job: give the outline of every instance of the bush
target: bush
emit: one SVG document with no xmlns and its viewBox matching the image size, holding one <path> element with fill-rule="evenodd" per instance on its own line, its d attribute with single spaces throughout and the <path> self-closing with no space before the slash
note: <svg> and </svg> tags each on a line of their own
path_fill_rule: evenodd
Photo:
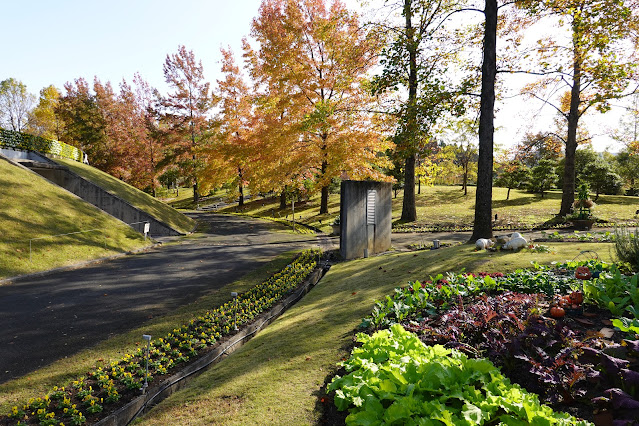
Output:
<svg viewBox="0 0 639 426">
<path fill-rule="evenodd" d="M 83 151 L 75 147 L 62 142 L 28 134 L 0 128 L 0 147 L 8 148 L 18 150 L 34 151 L 46 154 L 51 154 L 81 162 L 85 160 L 85 155 Z"/>
<path fill-rule="evenodd" d="M 616 227 L 615 230 L 615 249 L 617 256 L 620 261 L 629 263 L 633 268 L 634 271 L 639 271 L 639 228 L 635 228 L 634 234 L 628 228 Z"/>
</svg>

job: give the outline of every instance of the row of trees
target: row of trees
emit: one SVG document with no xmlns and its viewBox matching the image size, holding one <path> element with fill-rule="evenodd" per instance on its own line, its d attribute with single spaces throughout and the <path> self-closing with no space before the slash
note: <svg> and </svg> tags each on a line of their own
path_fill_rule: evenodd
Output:
<svg viewBox="0 0 639 426">
<path fill-rule="evenodd" d="M 82 78 L 66 84 L 64 94 L 51 87 L 42 90 L 38 105 L 29 113 L 11 112 L 2 124 L 59 138 L 85 149 L 94 165 L 140 187 L 155 189 L 158 173 L 178 175 L 191 181 L 195 201 L 206 190 L 230 182 L 236 187 L 241 204 L 246 185 L 254 191 L 275 191 L 283 195 L 301 190 L 321 192 L 320 214 L 328 212 L 328 187 L 338 177 L 388 179 L 392 176 L 404 183 L 403 221 L 415 221 L 415 182 L 427 181 L 447 157 L 463 170 L 466 178 L 477 170 L 475 238 L 491 236 L 495 98 L 499 75 L 525 72 L 540 77 L 521 92 L 555 108 L 564 125 L 558 138 L 565 153 L 562 175 L 563 193 L 560 215 L 568 214 L 574 200 L 576 148 L 579 142 L 580 119 L 591 110 L 607 111 L 612 101 L 634 91 L 637 15 L 637 0 L 535 0 L 516 2 L 488 0 L 475 4 L 467 0 L 383 0 L 384 19 L 364 24 L 339 1 L 313 0 L 264 0 L 251 27 L 252 44 L 244 39 L 244 68 L 237 65 L 231 49 L 223 49 L 222 78 L 211 87 L 193 53 L 182 46 L 165 60 L 164 76 L 172 92 L 162 95 L 137 75 L 132 85 L 122 82 L 117 93 L 110 84 L 94 80 L 92 88 Z M 455 141 L 457 152 L 438 148 L 439 130 L 449 127 L 462 136 L 472 129 L 479 135 L 478 153 L 468 141 Z M 550 36 L 529 40 L 533 25 L 557 26 Z M 0 88 L 0 111 L 7 110 L 6 94 L 5 81 Z M 483 19 L 467 24 L 469 14 L 479 12 Z M 7 86 L 20 87 L 19 81 L 9 80 Z"/>
<path fill-rule="evenodd" d="M 602 194 L 616 194 L 639 195 L 639 190 L 636 185 L 639 181 L 639 156 L 626 150 L 616 154 L 606 153 L 597 153 L 590 149 L 580 149 L 575 152 L 576 185 L 585 183 L 595 195 L 595 201 Z M 495 185 L 508 188 L 507 199 L 510 195 L 510 189 L 525 189 L 531 192 L 541 194 L 542 198 L 545 192 L 551 189 L 563 187 L 563 178 L 566 161 L 565 157 L 557 155 L 543 155 L 532 161 L 512 160 L 497 164 L 497 177 L 495 181 Z"/>
</svg>

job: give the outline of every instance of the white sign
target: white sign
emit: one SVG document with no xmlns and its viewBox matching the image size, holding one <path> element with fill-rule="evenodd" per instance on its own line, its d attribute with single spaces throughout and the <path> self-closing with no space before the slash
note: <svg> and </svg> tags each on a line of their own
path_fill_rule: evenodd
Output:
<svg viewBox="0 0 639 426">
<path fill-rule="evenodd" d="M 147 221 L 144 225 L 144 233 L 145 235 L 149 233 L 150 229 L 150 223 L 148 222 Z"/>
</svg>

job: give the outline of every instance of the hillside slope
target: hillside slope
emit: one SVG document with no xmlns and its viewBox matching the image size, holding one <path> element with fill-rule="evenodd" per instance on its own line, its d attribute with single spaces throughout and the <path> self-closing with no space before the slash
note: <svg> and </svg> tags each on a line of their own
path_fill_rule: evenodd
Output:
<svg viewBox="0 0 639 426">
<path fill-rule="evenodd" d="M 0 278 L 4 278 L 53 268 L 128 251 L 148 245 L 143 236 L 121 222 L 34 173 L 15 166 L 4 160 L 0 160 Z M 63 237 L 55 235 L 74 233 Z"/>
<path fill-rule="evenodd" d="M 182 233 L 188 233 L 192 231 L 195 225 L 194 221 L 166 204 L 143 192 L 106 173 L 91 166 L 71 160 L 55 158 L 55 161 L 68 167 L 75 173 L 92 182 L 98 185 L 107 191 L 126 201 L 133 206 L 147 213 L 176 230 Z"/>
</svg>

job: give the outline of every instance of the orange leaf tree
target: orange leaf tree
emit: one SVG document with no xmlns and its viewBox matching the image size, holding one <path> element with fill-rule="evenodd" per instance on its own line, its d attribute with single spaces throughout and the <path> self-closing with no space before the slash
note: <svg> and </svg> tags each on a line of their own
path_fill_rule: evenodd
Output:
<svg viewBox="0 0 639 426">
<path fill-rule="evenodd" d="M 382 160 L 378 153 L 385 151 L 388 144 L 381 136 L 369 108 L 373 101 L 366 89 L 366 75 L 376 63 L 378 44 L 373 34 L 362 29 L 355 14 L 349 12 L 341 2 L 333 1 L 330 5 L 324 0 L 265 0 L 260 7 L 259 16 L 253 21 L 251 34 L 260 46 L 256 52 L 245 41 L 245 49 L 251 75 L 261 95 L 258 100 L 261 136 L 259 141 L 262 158 L 258 165 L 270 176 L 267 180 L 286 183 L 312 177 L 321 191 L 320 215 L 328 212 L 328 190 L 330 182 L 344 173 L 355 179 L 368 177 L 384 178 L 374 166 Z"/>
<path fill-rule="evenodd" d="M 254 152 L 252 148 L 252 124 L 253 120 L 252 103 L 249 87 L 243 77 L 230 49 L 220 49 L 223 57 L 221 70 L 224 76 L 224 80 L 218 80 L 214 96 L 218 109 L 218 113 L 215 122 L 215 134 L 206 143 L 201 146 L 200 151 L 203 161 L 203 167 L 200 171 L 200 178 L 204 188 L 209 188 L 233 181 L 238 190 L 240 208 L 244 202 L 244 188 L 247 182 L 247 168 L 250 169 Z"/>
</svg>

